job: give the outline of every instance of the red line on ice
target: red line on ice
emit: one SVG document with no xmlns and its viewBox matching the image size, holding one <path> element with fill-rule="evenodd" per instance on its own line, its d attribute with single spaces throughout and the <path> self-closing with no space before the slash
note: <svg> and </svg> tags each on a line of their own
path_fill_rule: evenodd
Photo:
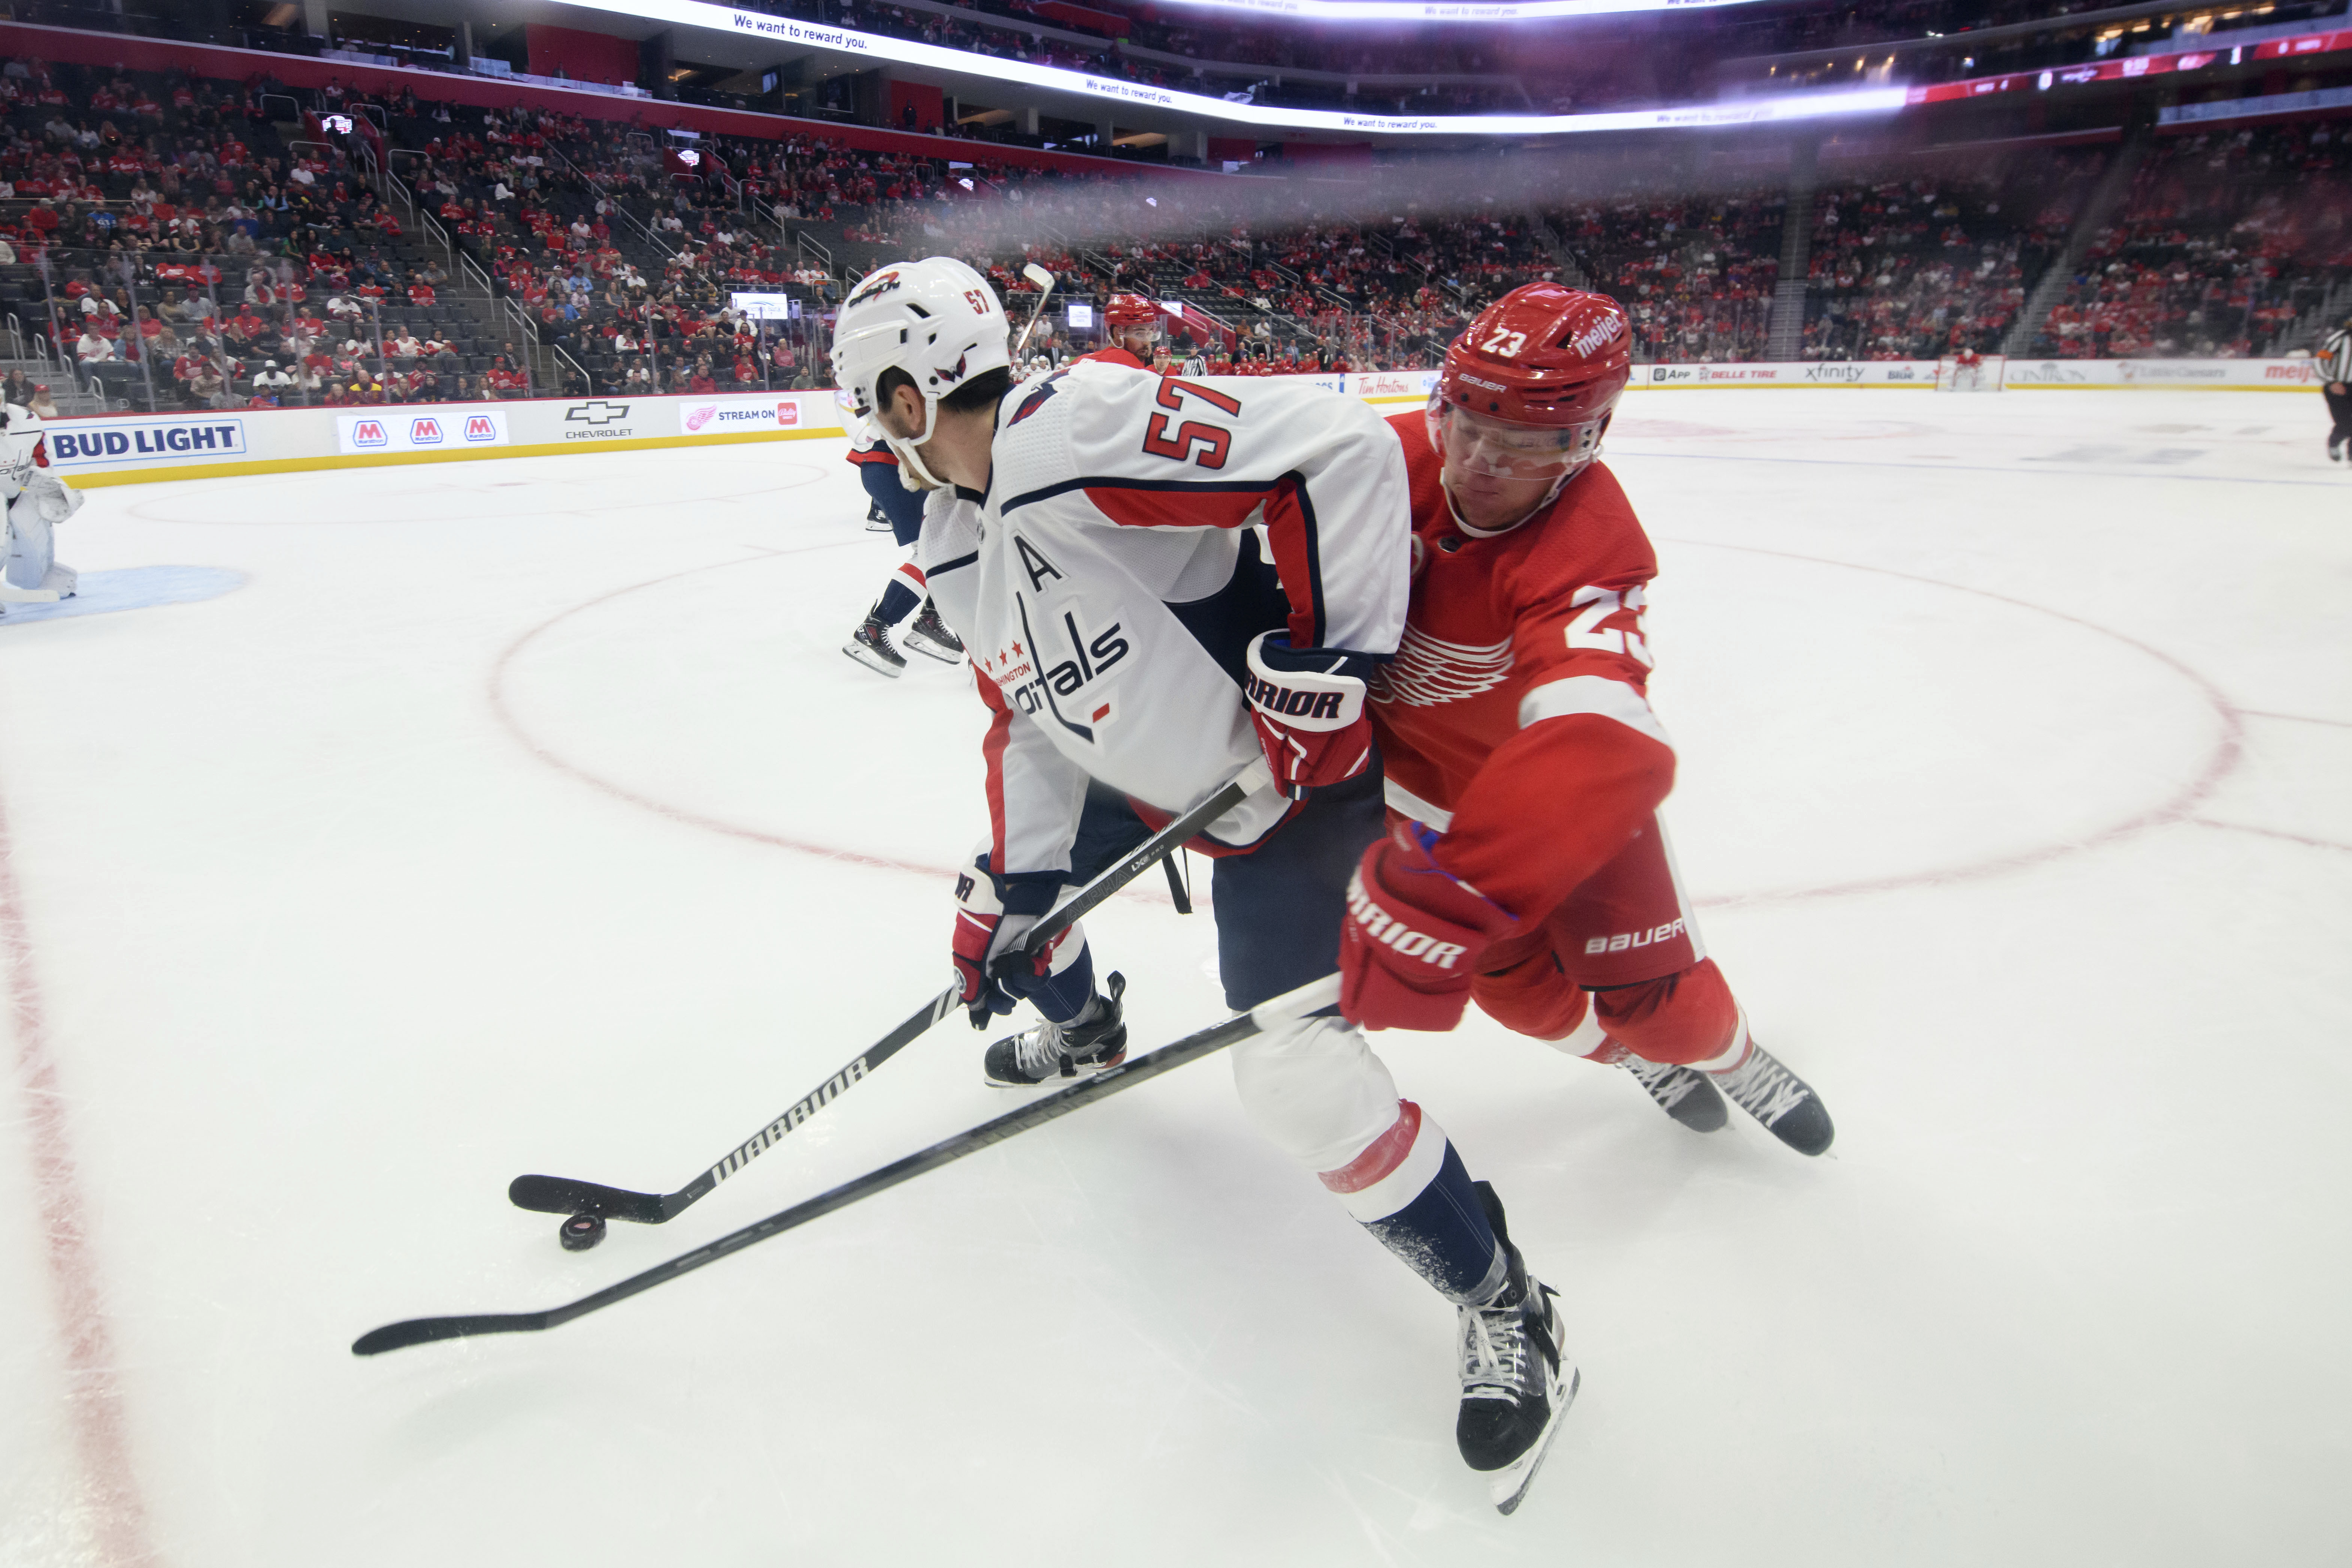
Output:
<svg viewBox="0 0 2352 1568">
<path fill-rule="evenodd" d="M 504 649 L 491 668 L 488 681 L 488 698 L 498 721 L 528 752 L 550 767 L 613 797 L 677 823 L 740 839 L 857 865 L 911 873 L 943 882 L 958 874 L 952 868 L 889 858 L 784 837 L 664 802 L 592 773 L 558 754 L 530 733 L 509 706 L 505 689 L 508 672 L 514 659 L 535 639 L 571 616 L 642 590 L 699 573 L 754 563 L 764 559 L 842 547 L 835 543 L 780 551 L 755 546 L 758 555 L 691 568 L 620 588 L 574 605 L 526 630 Z M 1118 896 L 1148 902 L 1170 903 L 1168 897 L 1130 887 Z"/>
<path fill-rule="evenodd" d="M 1697 900 L 1701 907 L 1728 908 L 1881 892 L 1972 880 L 2041 865 L 2165 826 L 2186 822 L 2242 760 L 2245 714 L 2204 676 L 2178 658 L 2147 643 L 2088 620 L 2000 593 L 1908 572 L 1760 547 L 1696 540 L 1675 540 L 1669 542 L 1737 551 L 1894 577 L 1981 597 L 2056 619 L 2120 643 L 2168 667 L 2195 688 L 2219 720 L 2221 730 L 2197 776 L 2168 799 L 2123 821 L 2083 836 L 1971 863 L 1811 888 L 1722 896 Z"/>
<path fill-rule="evenodd" d="M 787 551 L 761 550 L 759 555 L 691 568 L 620 588 L 572 606 L 528 629 L 509 645 L 494 663 L 488 679 L 488 700 L 499 722 L 527 751 L 547 765 L 604 793 L 675 822 L 730 837 L 872 868 L 907 871 L 944 879 L 954 874 L 947 868 L 866 855 L 821 844 L 788 838 L 756 828 L 695 812 L 652 797 L 591 773 L 559 755 L 529 733 L 509 706 L 505 690 L 507 673 L 515 658 L 536 638 L 572 616 L 642 590 L 700 573 L 746 564 L 770 557 L 840 547 L 830 544 Z"/>
<path fill-rule="evenodd" d="M 14 1034 L 32 1157 L 36 1204 L 65 1352 L 68 1414 L 87 1492 L 75 1512 L 88 1519 L 96 1537 L 98 1561 L 110 1568 L 159 1563 L 131 1460 L 127 1416 L 68 1128 L 68 1103 L 59 1086 L 46 1009 L 36 974 L 25 900 L 17 879 L 5 801 L 0 801 L 0 960 L 5 960 L 5 1002 Z"/>
</svg>

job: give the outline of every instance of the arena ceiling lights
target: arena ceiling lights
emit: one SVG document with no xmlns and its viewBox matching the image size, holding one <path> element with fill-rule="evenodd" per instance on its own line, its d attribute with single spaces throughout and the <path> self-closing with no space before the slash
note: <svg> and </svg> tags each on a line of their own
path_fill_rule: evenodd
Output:
<svg viewBox="0 0 2352 1568">
<path fill-rule="evenodd" d="M 1713 105 L 1560 115 L 1444 115 L 1419 117 L 1286 108 L 1229 101 L 1220 98 L 827 26 L 695 0 L 568 0 L 584 8 L 797 46 L 1064 92 L 1113 105 L 1139 106 L 1266 131 L 1319 131 L 1367 134 L 1515 138 L 1567 133 L 1732 127 L 1826 117 L 1894 113 L 1905 108 L 1909 97 L 1904 87 L 1798 92 Z"/>
</svg>

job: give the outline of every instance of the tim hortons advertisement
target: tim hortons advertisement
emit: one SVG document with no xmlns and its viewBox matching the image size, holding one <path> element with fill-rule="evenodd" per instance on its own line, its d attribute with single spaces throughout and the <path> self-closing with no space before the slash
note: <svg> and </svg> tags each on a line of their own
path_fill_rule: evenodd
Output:
<svg viewBox="0 0 2352 1568">
<path fill-rule="evenodd" d="M 1352 373 L 1346 377 L 1346 390 L 1352 395 L 1370 401 L 1427 399 L 1434 386 L 1438 374 L 1435 370 L 1391 372 Z"/>
</svg>

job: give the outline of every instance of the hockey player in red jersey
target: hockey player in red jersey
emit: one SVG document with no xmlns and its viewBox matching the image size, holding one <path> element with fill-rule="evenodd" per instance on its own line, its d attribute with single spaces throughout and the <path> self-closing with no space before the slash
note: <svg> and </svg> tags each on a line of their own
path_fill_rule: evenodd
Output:
<svg viewBox="0 0 2352 1568">
<path fill-rule="evenodd" d="M 1161 336 L 1160 310 L 1150 299 L 1130 293 L 1113 293 L 1103 310 L 1107 345 L 1080 357 L 1080 361 L 1120 364 L 1138 369 L 1149 369 Z"/>
<path fill-rule="evenodd" d="M 913 474 L 929 484 L 919 552 L 936 603 L 967 646 L 992 721 L 982 746 L 989 838 L 960 885 L 951 955 L 976 1024 L 1030 1000 L 1046 1023 L 986 1050 L 988 1080 L 1015 1089 L 1115 1065 L 1126 1049 L 1118 984 L 1098 994 L 1084 935 L 1075 928 L 1035 960 L 1003 963 L 1070 879 L 1070 847 L 1089 780 L 1112 785 L 1160 821 L 1192 808 L 1235 776 L 1271 775 L 1194 842 L 1212 857 L 1220 975 L 1228 1005 L 1245 1011 L 1335 975 L 1350 871 L 1384 828 L 1365 681 L 1403 632 L 1411 531 L 1406 467 L 1389 428 L 1364 405 L 1296 380 L 1231 390 L 1097 361 L 1013 385 L 1003 310 L 983 278 L 950 258 L 880 268 L 849 292 L 835 329 L 835 375 Z M 1231 1048 L 1235 1084 L 1252 1123 L 1311 1173 L 1364 1229 L 1456 1306 L 1461 1384 L 1456 1444 L 1506 1512 L 1516 1505 L 1577 1388 L 1559 1310 L 1507 1235 L 1501 1202 L 1351 1026 L 1326 1008 L 1268 1024 Z"/>
<path fill-rule="evenodd" d="M 1717 1087 L 1795 1150 L 1815 1155 L 1829 1147 L 1834 1129 L 1817 1094 L 1752 1039 L 1745 1015 L 1701 941 L 1656 810 L 1675 778 L 1675 752 L 1645 697 L 1652 660 L 1642 619 L 1655 555 L 1623 492 L 1596 451 L 1630 374 L 1630 328 L 1607 297 L 1539 282 L 1517 289 L 1484 310 L 1449 348 L 1428 410 L 1392 418 L 1412 474 L 1414 581 L 1401 649 L 1373 682 L 1370 705 L 1385 765 L 1392 828 L 1360 861 L 1342 942 L 1343 1015 L 1369 1028 L 1451 1029 L 1470 1000 L 1505 1026 L 1599 1062 L 1622 1062 L 1676 1119 L 1705 1131 L 1724 1122 Z"/>
</svg>

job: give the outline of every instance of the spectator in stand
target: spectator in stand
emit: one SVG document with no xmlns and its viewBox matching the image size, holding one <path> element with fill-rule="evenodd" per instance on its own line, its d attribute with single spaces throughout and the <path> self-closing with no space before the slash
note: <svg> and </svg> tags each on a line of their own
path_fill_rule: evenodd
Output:
<svg viewBox="0 0 2352 1568">
<path fill-rule="evenodd" d="M 253 384 L 256 395 L 272 398 L 274 405 L 297 385 L 297 378 L 280 368 L 277 360 L 265 360 L 263 370 L 254 377 Z"/>
<path fill-rule="evenodd" d="M 702 356 L 696 361 L 688 382 L 684 390 L 696 395 L 709 395 L 717 392 L 717 387 L 709 356 Z"/>
</svg>

